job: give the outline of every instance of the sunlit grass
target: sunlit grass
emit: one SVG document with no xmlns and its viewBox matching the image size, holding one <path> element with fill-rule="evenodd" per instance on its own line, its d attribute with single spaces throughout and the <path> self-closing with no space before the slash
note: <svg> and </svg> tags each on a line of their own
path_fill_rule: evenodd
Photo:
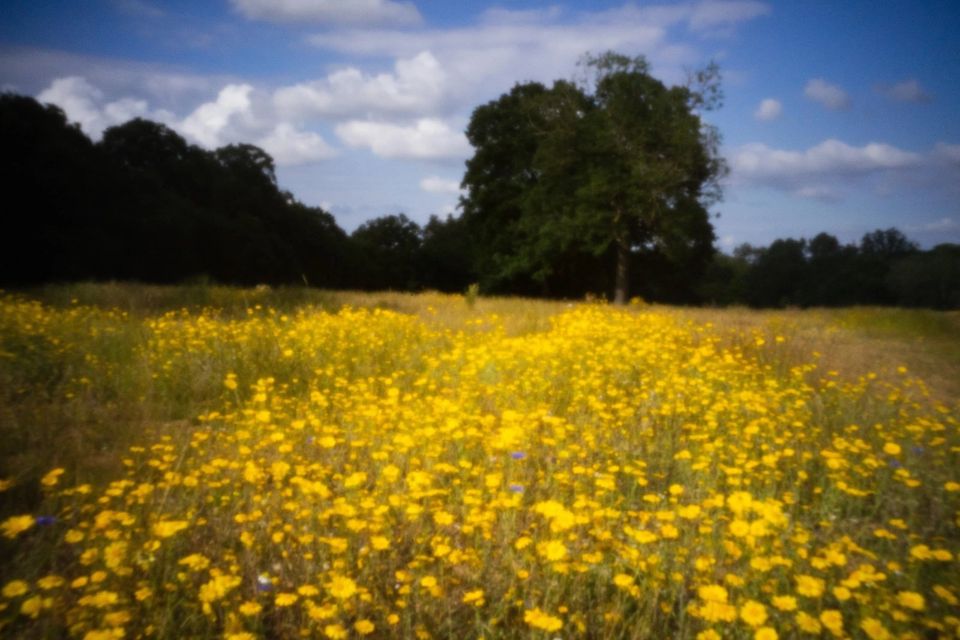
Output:
<svg viewBox="0 0 960 640">
<path fill-rule="evenodd" d="M 0 405 L 3 421 L 0 515 L 0 632 L 6 637 L 522 637 L 917 637 L 958 632 L 960 489 L 957 413 L 945 383 L 929 385 L 914 373 L 918 366 L 948 379 L 956 362 L 911 350 L 917 327 L 935 344 L 952 342 L 951 321 L 898 319 L 888 331 L 883 310 L 763 313 L 558 303 L 438 295 L 331 293 L 287 290 L 177 289 L 90 286 L 40 291 L 46 305 L 13 295 L 0 299 Z M 896 360 L 842 357 L 874 349 L 878 339 Z"/>
</svg>

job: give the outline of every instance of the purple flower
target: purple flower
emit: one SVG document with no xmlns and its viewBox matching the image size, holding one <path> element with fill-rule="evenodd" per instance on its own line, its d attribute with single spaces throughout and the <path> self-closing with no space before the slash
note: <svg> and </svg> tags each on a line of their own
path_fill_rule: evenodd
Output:
<svg viewBox="0 0 960 640">
<path fill-rule="evenodd" d="M 35 523 L 40 526 L 48 526 L 54 524 L 56 521 L 56 517 L 47 515 L 41 516 L 36 516 Z"/>
<path fill-rule="evenodd" d="M 522 460 L 526 457 L 526 453 L 520 451 L 516 451 L 516 452 L 511 453 L 511 457 L 516 460 Z"/>
<path fill-rule="evenodd" d="M 524 487 L 522 485 L 516 484 L 510 484 L 509 486 L 509 490 L 515 493 L 521 493 L 524 491 Z"/>
</svg>

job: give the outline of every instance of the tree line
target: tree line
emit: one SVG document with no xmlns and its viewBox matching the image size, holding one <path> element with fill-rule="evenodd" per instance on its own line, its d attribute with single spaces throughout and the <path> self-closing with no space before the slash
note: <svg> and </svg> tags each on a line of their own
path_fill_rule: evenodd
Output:
<svg viewBox="0 0 960 640">
<path fill-rule="evenodd" d="M 329 288 L 460 291 L 477 282 L 484 293 L 569 297 L 635 295 L 651 301 L 694 304 L 801 305 L 896 304 L 951 308 L 960 307 L 960 245 L 943 245 L 924 252 L 896 230 L 875 231 L 856 245 L 843 245 L 826 233 L 809 240 L 778 240 L 767 247 L 740 246 L 732 255 L 717 253 L 705 205 L 712 179 L 722 172 L 706 130 L 695 116 L 693 105 L 707 94 L 692 90 L 672 91 L 652 82 L 637 60 L 603 58 L 591 93 L 569 83 L 522 85 L 475 111 L 467 135 L 478 150 L 467 166 L 462 216 L 433 217 L 422 226 L 400 213 L 381 216 L 346 234 L 329 212 L 302 204 L 278 186 L 272 157 L 253 145 L 237 144 L 209 151 L 190 144 L 165 125 L 138 118 L 107 130 L 95 144 L 57 107 L 12 94 L 0 94 L 0 167 L 6 199 L 0 247 L 0 286 L 27 286 L 49 282 L 120 279 L 173 284 L 196 279 L 236 284 L 301 284 Z M 615 90 L 601 84 L 611 73 L 640 74 L 639 85 L 623 79 L 629 91 L 646 94 L 647 117 L 662 106 L 679 125 L 670 140 L 657 139 L 664 126 L 640 132 L 643 117 L 634 114 L 618 125 L 605 110 Z M 674 154 L 674 166 L 651 170 L 645 156 Z M 646 194 L 628 191 L 638 174 L 645 180 Z M 676 178 L 699 168 L 699 174 L 685 182 Z M 630 148 L 617 148 L 631 139 L 643 141 Z M 623 204 L 617 219 L 608 204 Z"/>
</svg>

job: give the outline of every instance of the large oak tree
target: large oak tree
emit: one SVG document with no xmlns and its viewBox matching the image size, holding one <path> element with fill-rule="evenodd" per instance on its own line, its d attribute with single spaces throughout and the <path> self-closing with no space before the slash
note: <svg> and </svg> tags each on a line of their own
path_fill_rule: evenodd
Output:
<svg viewBox="0 0 960 640">
<path fill-rule="evenodd" d="M 718 153 L 718 135 L 700 119 L 700 112 L 719 104 L 718 75 L 712 66 L 695 76 L 693 86 L 668 87 L 651 75 L 646 60 L 609 53 L 584 59 L 584 67 L 593 77 L 580 85 L 558 80 L 550 89 L 536 82 L 516 86 L 510 93 L 475 110 L 466 135 L 475 148 L 464 178 L 463 213 L 479 244 L 477 271 L 494 284 L 524 278 L 544 283 L 561 273 L 571 261 L 585 266 L 584 256 L 594 256 L 594 265 L 612 265 L 614 300 L 622 303 L 629 295 L 631 270 L 642 264 L 672 265 L 674 269 L 689 272 L 692 265 L 706 265 L 712 252 L 713 234 L 706 208 L 719 194 L 718 181 L 726 169 Z"/>
</svg>

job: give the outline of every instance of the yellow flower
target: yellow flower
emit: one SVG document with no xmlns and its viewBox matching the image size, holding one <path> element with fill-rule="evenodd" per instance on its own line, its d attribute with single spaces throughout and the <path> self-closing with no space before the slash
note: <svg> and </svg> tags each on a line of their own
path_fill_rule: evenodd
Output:
<svg viewBox="0 0 960 640">
<path fill-rule="evenodd" d="M 238 610 L 242 615 L 247 616 L 253 616 L 258 614 L 262 610 L 262 606 L 258 603 L 253 601 L 246 601 L 240 605 Z"/>
<path fill-rule="evenodd" d="M 737 537 L 744 537 L 750 533 L 750 526 L 747 521 L 740 519 L 736 519 L 730 523 L 729 528 L 731 534 Z"/>
<path fill-rule="evenodd" d="M 699 632 L 696 637 L 696 640 L 722 640 L 722 636 L 713 629 L 707 629 L 707 630 Z"/>
<path fill-rule="evenodd" d="M 635 581 L 634 577 L 624 573 L 620 573 L 615 575 L 613 579 L 614 584 L 618 587 L 624 589 L 628 588 L 633 585 Z"/>
<path fill-rule="evenodd" d="M 369 620 L 365 619 L 361 619 L 354 623 L 354 627 L 355 631 L 361 635 L 367 635 L 373 633 L 376 627 L 375 627 L 374 623 Z"/>
<path fill-rule="evenodd" d="M 771 627 L 763 627 L 756 630 L 754 636 L 754 640 L 778 640 L 779 636 L 775 629 Z"/>
<path fill-rule="evenodd" d="M 933 588 L 934 593 L 943 600 L 949 604 L 955 606 L 960 604 L 960 600 L 948 589 L 941 585 L 935 585 Z"/>
<path fill-rule="evenodd" d="M 336 574 L 326 586 L 328 591 L 334 598 L 342 600 L 347 599 L 354 595 L 357 591 L 357 586 L 355 582 L 348 577 L 337 575 Z"/>
<path fill-rule="evenodd" d="M 293 604 L 298 600 L 299 596 L 294 593 L 278 593 L 275 598 L 274 602 L 275 606 L 280 607 L 280 608 L 289 606 Z"/>
<path fill-rule="evenodd" d="M 796 598 L 792 596 L 774 596 L 772 601 L 773 606 L 779 610 L 787 612 L 796 610 L 797 606 Z"/>
<path fill-rule="evenodd" d="M 806 633 L 815 634 L 819 634 L 822 628 L 821 624 L 817 619 L 802 611 L 801 611 L 796 614 L 796 621 L 799 628 Z"/>
<path fill-rule="evenodd" d="M 184 565 L 193 571 L 201 571 L 207 568 L 210 564 L 210 560 L 203 555 L 194 553 L 179 560 L 178 564 Z"/>
<path fill-rule="evenodd" d="M 767 614 L 765 606 L 761 603 L 755 600 L 748 600 L 740 607 L 740 618 L 750 626 L 755 628 L 761 626 L 767 619 Z"/>
<path fill-rule="evenodd" d="M 2 590 L 2 595 L 6 598 L 14 598 L 23 595 L 29 591 L 29 587 L 28 583 L 22 580 L 14 580 L 7 583 Z"/>
<path fill-rule="evenodd" d="M 479 589 L 471 591 L 465 593 L 462 599 L 462 603 L 467 604 L 472 604 L 477 607 L 482 607 L 485 601 L 484 596 L 486 595 L 482 589 Z"/>
<path fill-rule="evenodd" d="M 917 611 L 922 611 L 925 607 L 925 601 L 923 596 L 918 593 L 910 591 L 901 591 L 897 593 L 897 602 L 900 606 Z"/>
<path fill-rule="evenodd" d="M 50 590 L 58 588 L 64 585 L 66 581 L 64 578 L 58 575 L 48 575 L 37 580 L 37 585 L 44 590 Z"/>
<path fill-rule="evenodd" d="M 549 632 L 559 631 L 563 626 L 563 623 L 561 619 L 550 615 L 542 611 L 538 608 L 526 610 L 524 614 L 524 621 L 531 627 Z"/>
<path fill-rule="evenodd" d="M 160 538 L 168 538 L 187 528 L 190 524 L 186 521 L 180 520 L 162 520 L 153 525 L 153 534 Z"/>
<path fill-rule="evenodd" d="M 101 609 L 108 608 L 119 602 L 119 596 L 116 592 L 108 591 L 100 591 L 94 594 L 85 596 L 79 599 L 79 603 L 84 606 L 90 606 Z"/>
<path fill-rule="evenodd" d="M 65 533 L 64 538 L 65 542 L 72 544 L 74 544 L 84 540 L 85 536 L 83 532 L 75 529 L 70 529 Z"/>
<path fill-rule="evenodd" d="M 568 552 L 566 546 L 560 540 L 551 540 L 537 544 L 537 550 L 540 556 L 548 561 L 553 562 L 559 561 L 565 558 Z"/>
<path fill-rule="evenodd" d="M 61 468 L 55 468 L 46 474 L 41 480 L 41 484 L 47 487 L 52 487 L 57 485 L 59 481 L 60 476 L 65 473 L 65 469 Z"/>
<path fill-rule="evenodd" d="M 199 592 L 199 598 L 202 603 L 209 604 L 215 602 L 221 599 L 228 593 L 237 587 L 241 584 L 241 578 L 236 576 L 228 575 L 220 575 L 212 578 L 206 583 L 201 586 Z"/>
<path fill-rule="evenodd" d="M 884 443 L 883 450 L 885 454 L 893 456 L 901 454 L 902 448 L 898 444 L 891 442 Z"/>
<path fill-rule="evenodd" d="M 797 593 L 800 595 L 814 598 L 818 597 L 824 592 L 825 584 L 823 580 L 806 574 L 801 574 L 794 577 L 797 585 Z"/>
<path fill-rule="evenodd" d="M 29 529 L 35 524 L 35 518 L 31 515 L 12 516 L 0 524 L 4 536 L 8 538 L 14 538 L 21 533 Z"/>
<path fill-rule="evenodd" d="M 706 585 L 698 587 L 698 595 L 700 599 L 709 602 L 719 602 L 723 603 L 727 602 L 728 596 L 728 592 L 723 586 L 714 584 L 712 585 Z"/>
<path fill-rule="evenodd" d="M 324 627 L 324 634 L 332 640 L 342 640 L 348 637 L 349 634 L 347 630 L 339 624 L 329 624 Z"/>
<path fill-rule="evenodd" d="M 843 636 L 843 620 L 841 612 L 839 610 L 831 609 L 821 612 L 819 618 L 820 622 L 835 636 Z"/>
<path fill-rule="evenodd" d="M 874 618 L 869 617 L 862 620 L 859 626 L 871 640 L 892 640 L 893 636 L 880 621 Z"/>
<path fill-rule="evenodd" d="M 374 536 L 370 539 L 372 547 L 376 550 L 381 551 L 387 549 L 391 546 L 389 539 L 383 536 Z"/>
</svg>

